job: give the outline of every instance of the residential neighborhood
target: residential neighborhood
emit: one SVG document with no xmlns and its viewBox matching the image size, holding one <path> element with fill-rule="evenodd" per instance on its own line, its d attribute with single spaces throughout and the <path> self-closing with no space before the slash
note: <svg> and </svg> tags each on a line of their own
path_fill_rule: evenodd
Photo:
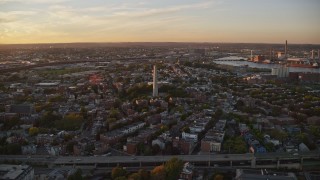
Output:
<svg viewBox="0 0 320 180">
<path fill-rule="evenodd" d="M 248 67 L 240 67 L 216 63 L 213 59 L 229 55 L 227 50 L 219 53 L 216 48 L 191 48 L 184 46 L 180 47 L 136 47 L 62 48 L 53 48 L 6 50 L 2 48 L 0 59 L 10 61 L 10 66 L 17 68 L 21 66 L 20 61 L 30 59 L 28 63 L 37 66 L 30 69 L 0 73 L 0 139 L 0 155 L 22 155 L 26 157 L 41 155 L 49 158 L 91 156 L 96 157 L 129 156 L 127 157 L 145 156 L 188 155 L 210 155 L 222 154 L 226 157 L 230 154 L 248 154 L 257 155 L 267 153 L 287 153 L 294 155 L 304 152 L 320 151 L 320 78 L 302 79 L 294 79 L 295 75 L 284 77 L 278 77 L 267 70 Z M 209 175 L 203 171 L 195 171 L 196 165 L 184 161 L 180 179 L 194 179 Z M 57 171 L 56 167 L 52 167 L 45 171 L 35 169 L 34 175 L 39 179 L 51 178 L 67 173 Z M 74 169 L 66 172 L 75 174 L 79 172 Z M 94 168 L 87 176 L 95 176 Z M 153 94 L 155 82 L 158 94 Z M 238 56 L 245 56 L 239 48 Z M 77 62 L 63 64 L 71 59 Z M 0 68 L 5 69 L 9 64 L 5 64 Z M 237 174 L 245 173 L 247 171 L 237 171 Z M 252 76 L 260 77 L 255 81 Z M 88 62 L 79 62 L 85 58 Z M 215 167 L 221 166 L 215 163 Z"/>
</svg>

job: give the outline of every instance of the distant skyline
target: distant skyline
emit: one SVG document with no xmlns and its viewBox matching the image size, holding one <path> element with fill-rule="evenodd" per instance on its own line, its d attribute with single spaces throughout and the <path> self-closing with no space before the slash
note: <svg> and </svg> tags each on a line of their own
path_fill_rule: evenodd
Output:
<svg viewBox="0 0 320 180">
<path fill-rule="evenodd" d="M 185 42 L 262 43 L 283 43 L 286 39 L 289 43 L 302 44 L 320 44 L 320 0 L 207 0 L 103 0 L 4 0 L 0 0 L 0 44 L 41 43 L 97 42 Z"/>
</svg>

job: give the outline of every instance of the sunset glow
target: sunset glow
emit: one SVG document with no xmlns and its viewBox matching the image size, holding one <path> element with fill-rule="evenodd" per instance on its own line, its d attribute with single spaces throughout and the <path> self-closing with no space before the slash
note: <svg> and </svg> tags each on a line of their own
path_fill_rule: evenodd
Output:
<svg viewBox="0 0 320 180">
<path fill-rule="evenodd" d="M 85 1 L 73 0 L 30 0 L 26 1 L 18 0 L 0 0 L 0 44 L 15 43 L 47 43 L 70 42 L 166 42 L 244 42 L 279 43 L 287 39 L 292 43 L 307 43 L 320 44 L 320 25 L 319 21 L 320 13 L 320 1 L 316 0 L 303 1 L 299 0 L 274 0 L 264 1 L 248 0 L 244 1 L 232 0 L 187 0 L 183 1 L 173 0 L 150 1 L 140 0 L 121 1 L 115 0 L 104 1 L 100 0 Z"/>
</svg>

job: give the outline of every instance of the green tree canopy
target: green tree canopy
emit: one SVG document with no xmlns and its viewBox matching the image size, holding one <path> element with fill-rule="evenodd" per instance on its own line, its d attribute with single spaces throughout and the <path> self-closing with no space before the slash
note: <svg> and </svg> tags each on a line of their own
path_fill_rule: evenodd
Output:
<svg viewBox="0 0 320 180">
<path fill-rule="evenodd" d="M 76 172 L 68 177 L 68 180 L 82 180 L 83 179 L 82 174 L 82 170 L 81 169 L 77 169 Z"/>
<path fill-rule="evenodd" d="M 170 180 L 174 180 L 178 179 L 180 173 L 183 167 L 183 161 L 175 157 L 173 158 L 170 159 L 170 160 L 166 162 L 164 167 L 165 169 L 166 175 L 166 179 Z"/>
<path fill-rule="evenodd" d="M 131 174 L 128 179 L 131 180 L 140 180 L 141 178 L 140 174 L 137 172 L 132 174 Z"/>
<path fill-rule="evenodd" d="M 123 167 L 119 166 L 115 167 L 112 169 L 112 171 L 111 175 L 112 179 L 115 179 L 119 177 L 126 176 L 127 172 L 124 168 L 123 170 Z"/>
<path fill-rule="evenodd" d="M 39 128 L 35 127 L 31 127 L 30 129 L 29 127 L 29 134 L 30 136 L 34 136 L 38 134 L 39 132 Z"/>
</svg>

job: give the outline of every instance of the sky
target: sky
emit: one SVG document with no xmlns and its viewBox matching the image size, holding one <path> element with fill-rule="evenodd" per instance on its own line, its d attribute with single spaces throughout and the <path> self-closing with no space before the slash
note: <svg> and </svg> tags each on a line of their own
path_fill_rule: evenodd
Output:
<svg viewBox="0 0 320 180">
<path fill-rule="evenodd" d="M 209 42 L 262 43 L 282 43 L 286 40 L 291 43 L 320 44 L 320 0 L 314 0 L 0 0 L 0 44 L 39 43 L 93 42 Z"/>
</svg>

